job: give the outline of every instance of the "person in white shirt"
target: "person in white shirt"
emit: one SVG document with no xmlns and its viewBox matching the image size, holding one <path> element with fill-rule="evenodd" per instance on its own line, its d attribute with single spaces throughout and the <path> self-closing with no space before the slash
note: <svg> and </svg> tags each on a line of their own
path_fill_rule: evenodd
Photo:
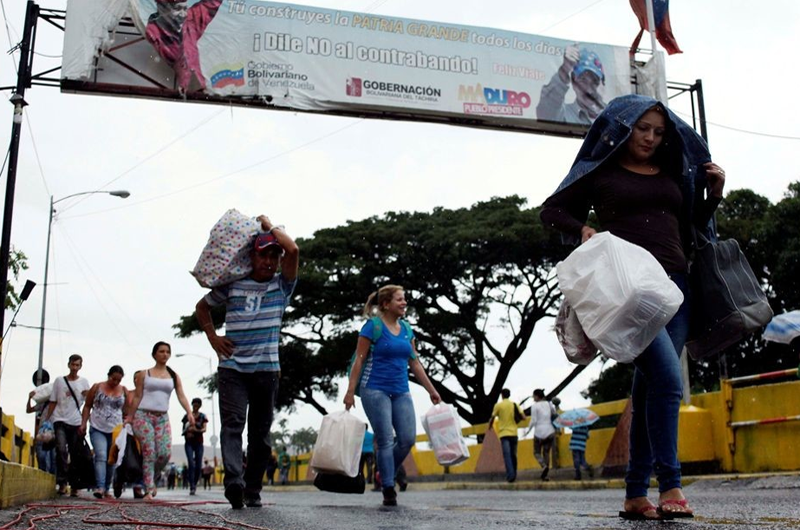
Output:
<svg viewBox="0 0 800 530">
<path fill-rule="evenodd" d="M 77 376 L 82 366 L 82 356 L 73 353 L 68 360 L 69 375 L 54 380 L 49 406 L 43 417 L 53 423 L 56 440 L 57 463 L 56 470 L 56 481 L 58 485 L 58 493 L 62 495 L 67 492 L 67 485 L 69 478 L 69 467 L 70 455 L 73 462 L 78 459 L 77 451 L 80 447 L 79 440 L 86 435 L 81 429 L 82 419 L 81 409 L 90 385 L 87 379 Z M 78 496 L 77 489 L 71 483 L 70 496 Z"/>
<path fill-rule="evenodd" d="M 556 432 L 552 422 L 552 416 L 555 412 L 551 403 L 545 399 L 545 395 L 543 389 L 534 389 L 533 394 L 534 403 L 531 407 L 530 415 L 531 419 L 530 426 L 525 434 L 527 435 L 533 428 L 534 432 L 534 457 L 542 468 L 541 480 L 545 481 L 549 481 L 548 475 L 550 468 L 550 459 Z"/>
</svg>

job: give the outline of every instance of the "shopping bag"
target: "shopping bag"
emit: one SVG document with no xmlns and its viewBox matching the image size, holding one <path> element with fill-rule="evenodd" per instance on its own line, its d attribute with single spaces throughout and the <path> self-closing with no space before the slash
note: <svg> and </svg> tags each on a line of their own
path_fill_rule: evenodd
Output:
<svg viewBox="0 0 800 530">
<path fill-rule="evenodd" d="M 462 436 L 459 417 L 454 408 L 450 405 L 440 403 L 430 408 L 421 418 L 422 425 L 428 437 L 438 463 L 443 466 L 454 466 L 468 459 L 470 455 L 467 445 Z"/>
<path fill-rule="evenodd" d="M 365 490 L 365 480 L 363 474 L 359 472 L 355 477 L 351 477 L 340 474 L 328 473 L 321 472 L 316 474 L 314 481 L 314 486 L 323 491 L 346 494 L 363 494 Z"/>
<path fill-rule="evenodd" d="M 554 330 L 567 358 L 571 362 L 580 365 L 588 365 L 596 356 L 598 351 L 597 348 L 586 335 L 581 326 L 576 313 L 565 298 L 562 302 L 556 320 Z"/>
<path fill-rule="evenodd" d="M 68 475 L 69 483 L 74 490 L 95 488 L 96 483 L 93 458 L 91 450 L 84 436 L 75 441 L 78 446 L 77 451 L 70 451 L 70 458 Z"/>
<path fill-rule="evenodd" d="M 143 473 L 143 460 L 138 440 L 133 434 L 131 426 L 127 424 L 116 437 L 114 445 L 116 449 L 116 458 L 114 461 L 117 465 L 114 479 L 115 495 L 118 488 L 121 493 L 122 485 L 127 484 L 135 484 L 142 481 Z"/>
<path fill-rule="evenodd" d="M 619 362 L 631 362 L 647 347 L 675 314 L 683 301 L 683 293 L 669 278 L 663 268 L 649 252 L 609 233 L 598 233 L 572 252 L 566 259 L 556 265 L 559 286 L 568 302 L 574 309 L 586 335 L 603 354 Z"/>
<path fill-rule="evenodd" d="M 236 210 L 232 209 L 227 211 L 213 227 L 208 240 L 194 268 L 191 273 L 202 287 L 211 288 L 221 286 L 246 277 L 251 273 L 252 268 L 250 256 L 251 246 L 255 237 L 261 228 L 260 222 L 254 218 L 247 217 Z"/>
<path fill-rule="evenodd" d="M 340 474 L 350 477 L 357 477 L 359 470 L 359 466 L 363 441 L 367 425 L 346 411 L 330 413 L 324 417 L 316 441 L 310 464 L 313 471 L 325 473 Z"/>
<path fill-rule="evenodd" d="M 53 383 L 48 383 L 38 386 L 34 389 L 34 393 L 32 397 L 35 403 L 40 404 L 49 401 L 52 391 Z"/>
<path fill-rule="evenodd" d="M 718 242 L 710 242 L 699 231 L 695 231 L 695 253 L 690 272 L 690 283 L 692 308 L 690 329 L 686 348 L 693 359 L 698 360 L 717 354 L 769 323 L 774 315 L 765 294 L 735 239 Z"/>
<path fill-rule="evenodd" d="M 56 444 L 56 442 L 53 424 L 50 421 L 46 420 L 40 423 L 39 429 L 35 437 L 35 441 L 41 443 L 43 450 L 50 450 L 54 448 Z"/>
</svg>

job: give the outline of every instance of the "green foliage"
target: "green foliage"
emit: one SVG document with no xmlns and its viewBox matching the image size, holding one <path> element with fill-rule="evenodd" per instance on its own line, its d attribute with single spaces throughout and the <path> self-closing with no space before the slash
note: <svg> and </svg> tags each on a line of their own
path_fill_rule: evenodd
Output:
<svg viewBox="0 0 800 530">
<path fill-rule="evenodd" d="M 295 449 L 298 454 L 307 453 L 311 451 L 316 443 L 317 435 L 317 431 L 311 427 L 300 429 L 292 433 L 290 437 L 290 445 Z"/>
<path fill-rule="evenodd" d="M 588 388 L 580 393 L 585 398 L 590 399 L 592 403 L 600 403 L 624 399 L 630 396 L 633 378 L 634 369 L 633 364 L 628 364 L 614 363 L 609 367 L 604 369 L 600 374 L 597 379 L 591 382 Z"/>
<path fill-rule="evenodd" d="M 9 271 L 15 281 L 19 279 L 20 272 L 28 269 L 27 256 L 21 251 L 17 250 L 12 246 L 9 258 Z M 19 296 L 13 283 L 9 280 L 7 283 L 7 289 L 4 304 L 5 309 L 15 310 L 21 301 Z"/>
</svg>

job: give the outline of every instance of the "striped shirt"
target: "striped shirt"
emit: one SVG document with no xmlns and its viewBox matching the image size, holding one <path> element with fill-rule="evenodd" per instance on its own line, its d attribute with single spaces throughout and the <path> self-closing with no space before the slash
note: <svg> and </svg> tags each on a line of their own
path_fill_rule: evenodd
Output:
<svg viewBox="0 0 800 530">
<path fill-rule="evenodd" d="M 276 372 L 280 370 L 278 350 L 282 318 L 296 284 L 296 280 L 290 282 L 283 279 L 280 274 L 276 274 L 270 281 L 260 282 L 247 278 L 214 289 L 206 295 L 205 300 L 212 307 L 226 303 L 226 337 L 234 343 L 234 352 L 230 358 L 220 361 L 219 367 L 250 373 L 259 371 Z"/>
<path fill-rule="evenodd" d="M 584 451 L 585 453 L 586 448 L 586 444 L 589 437 L 589 428 L 586 426 L 582 426 L 578 427 L 572 427 L 572 434 L 569 445 L 570 450 Z"/>
</svg>

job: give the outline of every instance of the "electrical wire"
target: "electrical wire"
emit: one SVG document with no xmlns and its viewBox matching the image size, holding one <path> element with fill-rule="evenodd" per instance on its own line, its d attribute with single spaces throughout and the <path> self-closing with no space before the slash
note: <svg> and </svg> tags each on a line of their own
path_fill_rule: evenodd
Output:
<svg viewBox="0 0 800 530">
<path fill-rule="evenodd" d="M 35 155 L 40 175 L 42 179 L 48 198 L 51 196 L 51 193 L 48 185 L 45 176 L 42 163 L 40 158 L 38 148 L 34 136 L 33 128 L 28 114 L 26 111 L 24 114 L 27 126 L 28 126 L 29 134 Z"/>
<path fill-rule="evenodd" d="M 62 219 L 72 219 L 96 215 L 125 208 L 129 208 L 166 198 L 208 185 L 220 180 L 231 177 L 237 174 L 254 168 L 282 157 L 303 149 L 317 142 L 324 140 L 362 123 L 364 119 L 359 119 L 329 133 L 320 136 L 309 141 L 276 154 L 249 165 L 202 182 L 181 188 L 177 190 L 132 203 L 120 206 L 77 215 L 69 216 Z"/>
<path fill-rule="evenodd" d="M 800 140 L 800 137 L 788 135 L 780 135 L 749 130 L 725 125 L 718 123 L 706 120 L 707 124 L 716 126 L 724 129 L 751 135 L 777 139 L 794 140 Z M 691 119 L 694 117 L 690 114 L 670 109 L 677 114 Z"/>
<path fill-rule="evenodd" d="M 537 33 L 543 33 L 579 14 L 606 0 L 597 0 L 591 4 L 564 18 L 550 25 L 543 29 L 537 31 Z"/>
<path fill-rule="evenodd" d="M 2 11 L 3 18 L 9 44 L 9 53 L 12 63 L 14 67 L 14 70 L 18 75 L 17 64 L 15 60 L 13 51 L 15 47 L 11 38 L 11 30 L 9 26 L 8 20 L 4 3 L 4 0 L 0 0 L 0 7 Z"/>
</svg>

